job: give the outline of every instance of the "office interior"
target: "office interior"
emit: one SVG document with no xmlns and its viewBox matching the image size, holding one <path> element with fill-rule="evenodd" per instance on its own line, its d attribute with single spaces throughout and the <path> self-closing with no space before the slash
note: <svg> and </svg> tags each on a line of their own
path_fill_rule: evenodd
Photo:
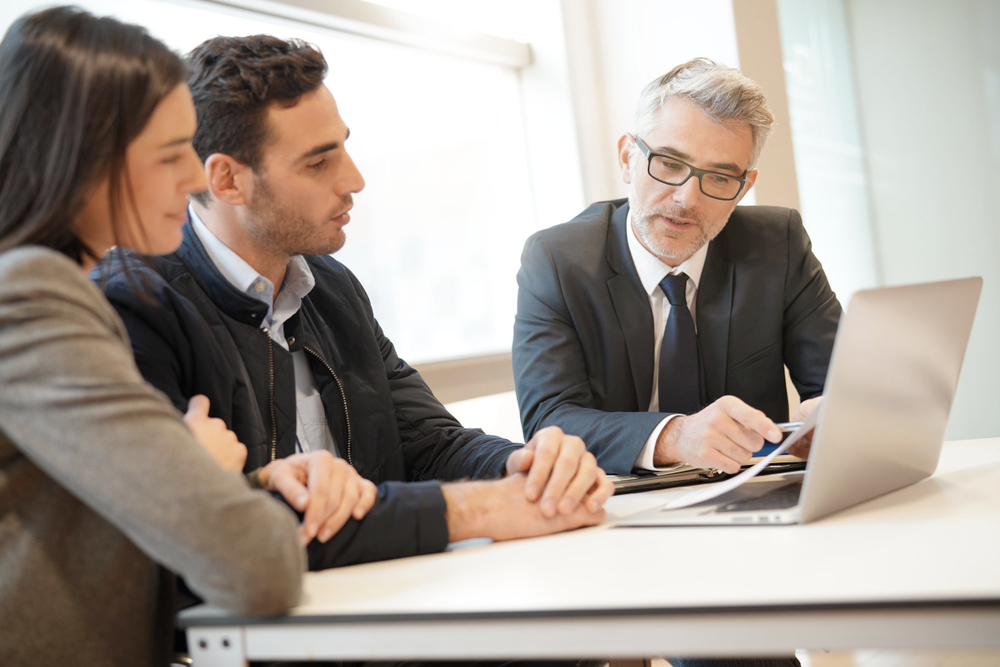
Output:
<svg viewBox="0 0 1000 667">
<path fill-rule="evenodd" d="M 743 203 L 797 207 L 841 303 L 858 289 L 980 275 L 985 283 L 946 437 L 950 440 L 1000 436 L 1000 219 L 1000 2 L 993 0 L 587 0 L 241 0 L 75 0 L 83 8 L 143 25 L 172 47 L 184 53 L 211 35 L 266 32 L 319 44 L 330 62 L 329 85 L 352 132 L 349 148 L 368 184 L 355 201 L 346 247 L 337 255 L 366 285 L 383 329 L 462 421 L 520 441 L 510 364 L 511 331 L 516 301 L 515 276 L 524 239 L 538 229 L 567 221 L 591 202 L 628 196 L 615 161 L 618 136 L 631 130 L 635 100 L 644 84 L 684 60 L 703 55 L 739 68 L 763 86 L 778 120 L 759 162 L 760 178 Z M 856 654 L 845 656 L 809 654 L 812 665 L 1000 664 L 1000 654 Z M 27 11 L 57 3 L 34 0 L 5 0 L 0 6 L 0 27 Z"/>
</svg>

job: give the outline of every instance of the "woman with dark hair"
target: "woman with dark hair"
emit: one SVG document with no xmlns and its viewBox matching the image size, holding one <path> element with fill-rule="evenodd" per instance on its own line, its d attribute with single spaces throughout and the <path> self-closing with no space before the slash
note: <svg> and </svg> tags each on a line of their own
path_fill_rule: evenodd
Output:
<svg viewBox="0 0 1000 667">
<path fill-rule="evenodd" d="M 205 176 L 191 144 L 196 121 L 182 61 L 143 29 L 69 8 L 56 8 L 24 16 L 12 25 L 0 44 L 0 628 L 0 665 L 164 665 L 172 647 L 174 571 L 206 600 L 241 614 L 277 614 L 297 603 L 305 561 L 294 516 L 266 494 L 252 491 L 239 473 L 222 469 L 212 457 L 240 469 L 245 450 L 219 420 L 209 419 L 207 400 L 194 400 L 184 420 L 163 396 L 144 382 L 135 365 L 123 325 L 85 272 L 114 244 L 147 253 L 170 253 L 180 242 L 188 195 L 205 188 Z"/>
</svg>

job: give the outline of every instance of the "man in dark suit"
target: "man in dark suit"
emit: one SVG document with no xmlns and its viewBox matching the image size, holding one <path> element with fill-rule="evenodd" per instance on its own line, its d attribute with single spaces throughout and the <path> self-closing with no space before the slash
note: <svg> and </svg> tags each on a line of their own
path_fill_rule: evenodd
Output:
<svg viewBox="0 0 1000 667">
<path fill-rule="evenodd" d="M 635 467 L 654 469 L 681 462 L 733 472 L 767 441 L 779 442 L 781 435 L 774 423 L 788 418 L 784 365 L 803 400 L 799 419 L 815 407 L 823 387 L 841 308 L 831 289 L 796 210 L 773 207 L 736 207 L 758 176 L 754 166 L 774 119 L 758 86 L 737 71 L 698 58 L 653 81 L 643 92 L 637 108 L 635 132 L 619 139 L 618 152 L 622 179 L 630 185 L 629 199 L 595 203 L 571 222 L 538 232 L 527 241 L 522 258 L 512 360 L 525 436 L 553 423 L 582 438 L 608 473 L 627 473 Z"/>
</svg>

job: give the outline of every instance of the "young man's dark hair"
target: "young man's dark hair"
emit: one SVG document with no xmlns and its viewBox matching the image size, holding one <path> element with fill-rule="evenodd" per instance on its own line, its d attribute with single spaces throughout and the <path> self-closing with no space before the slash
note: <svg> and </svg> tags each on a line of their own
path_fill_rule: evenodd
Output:
<svg viewBox="0 0 1000 667">
<path fill-rule="evenodd" d="M 266 109 L 273 104 L 289 107 L 294 106 L 302 96 L 317 89 L 322 83 L 327 71 L 327 64 L 319 49 L 301 40 L 284 40 L 268 35 L 255 35 L 247 37 L 216 37 L 201 44 L 188 54 L 192 71 L 189 82 L 197 113 L 198 127 L 194 140 L 194 147 L 203 161 L 214 153 L 225 153 L 258 171 L 263 149 L 269 140 Z M 208 205 L 208 195 L 205 191 L 194 196 L 201 205 Z"/>
</svg>

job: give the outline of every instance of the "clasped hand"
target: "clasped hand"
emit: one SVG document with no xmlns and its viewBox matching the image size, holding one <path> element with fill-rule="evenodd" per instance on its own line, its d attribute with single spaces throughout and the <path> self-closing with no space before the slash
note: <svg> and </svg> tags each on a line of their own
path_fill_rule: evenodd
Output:
<svg viewBox="0 0 1000 667">
<path fill-rule="evenodd" d="M 314 537 L 325 543 L 352 517 L 361 520 L 373 506 L 376 498 L 376 485 L 362 477 L 345 461 L 323 450 L 289 456 L 272 462 L 258 470 L 259 480 L 266 489 L 277 492 L 295 509 L 304 515 L 300 530 L 301 543 L 308 544 Z M 580 508 L 593 515 L 601 512 L 603 504 L 613 493 L 613 485 L 580 438 L 564 434 L 558 427 L 548 427 L 538 432 L 524 447 L 512 453 L 507 459 L 506 470 L 509 476 L 525 474 L 524 497 L 531 503 L 537 503 L 542 517 L 570 516 Z M 209 401 L 205 396 L 194 396 L 184 420 L 198 441 L 223 468 L 241 472 L 248 452 L 222 420 L 208 417 Z"/>
<path fill-rule="evenodd" d="M 328 450 L 318 450 L 294 455 L 273 461 L 259 470 L 259 479 L 265 488 L 279 493 L 295 509 L 304 515 L 299 531 L 303 546 L 315 539 L 325 543 L 352 518 L 360 521 L 374 505 L 378 493 L 375 484 L 361 476 L 346 460 L 334 457 Z"/>
<path fill-rule="evenodd" d="M 558 427 L 552 426 L 541 430 L 522 448 L 511 453 L 506 462 L 507 474 L 525 473 L 527 477 L 524 488 L 525 497 L 531 502 L 539 502 L 542 515 L 547 518 L 572 514 L 581 504 L 589 513 L 597 513 L 614 491 L 613 485 L 579 437 L 564 434 Z"/>
<path fill-rule="evenodd" d="M 316 538 L 325 543 L 351 518 L 362 519 L 374 505 L 377 492 L 374 484 L 360 476 L 349 463 L 324 450 L 293 455 L 273 461 L 258 471 L 259 480 L 267 490 L 279 493 L 291 507 L 304 515 L 299 530 L 303 546 Z M 201 394 L 190 399 L 184 421 L 200 445 L 225 469 L 240 472 L 244 467 L 247 455 L 247 449 L 221 419 L 208 417 L 209 399 Z"/>
</svg>

